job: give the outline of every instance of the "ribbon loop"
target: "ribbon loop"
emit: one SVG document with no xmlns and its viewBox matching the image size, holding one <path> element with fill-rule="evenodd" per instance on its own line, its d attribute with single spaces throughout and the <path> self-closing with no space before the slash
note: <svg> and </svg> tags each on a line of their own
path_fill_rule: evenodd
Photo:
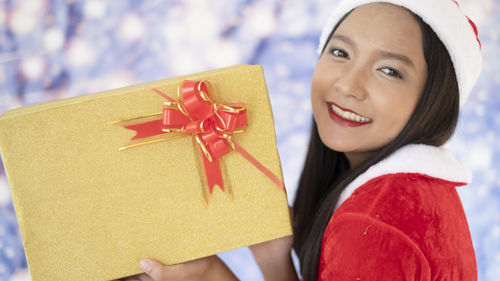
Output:
<svg viewBox="0 0 500 281">
<path fill-rule="evenodd" d="M 217 159 L 223 156 L 228 153 L 232 150 L 230 146 L 228 146 L 225 140 L 225 136 L 222 136 L 218 134 L 215 130 L 212 130 L 207 133 L 201 134 L 200 135 L 202 142 L 206 145 L 208 152 L 211 156 L 213 158 Z"/>
<path fill-rule="evenodd" d="M 187 123 L 184 129 L 185 132 L 189 134 L 198 134 L 207 132 L 209 129 L 210 120 L 199 120 L 195 121 L 192 121 Z"/>
<path fill-rule="evenodd" d="M 211 98 L 211 94 L 209 91 L 209 87 L 205 86 L 207 82 L 199 81 L 185 80 L 182 86 L 182 95 L 181 102 L 182 106 L 186 109 L 186 113 L 194 120 L 207 119 L 213 116 L 214 112 L 213 110 L 214 104 Z M 203 91 L 199 90 L 203 88 Z"/>
<path fill-rule="evenodd" d="M 227 145 L 225 139 L 221 138 L 218 138 L 218 139 L 209 143 L 207 148 L 208 148 L 210 154 L 216 159 L 218 159 L 222 157 L 231 151 L 230 147 Z"/>
<path fill-rule="evenodd" d="M 246 109 L 243 107 L 236 107 L 235 110 L 221 110 L 219 114 L 224 121 L 226 128 L 227 131 L 233 132 L 238 128 L 242 128 L 247 126 L 247 120 Z"/>
<path fill-rule="evenodd" d="M 163 115 L 162 124 L 165 130 L 166 129 L 181 129 L 185 123 L 186 124 L 189 120 L 190 119 L 186 116 L 180 111 L 179 111 L 177 106 L 175 105 L 165 105 L 163 111 Z"/>
</svg>

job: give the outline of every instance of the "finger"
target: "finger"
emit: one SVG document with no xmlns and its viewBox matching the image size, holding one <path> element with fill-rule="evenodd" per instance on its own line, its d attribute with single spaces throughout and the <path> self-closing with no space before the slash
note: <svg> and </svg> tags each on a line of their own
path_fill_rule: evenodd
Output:
<svg viewBox="0 0 500 281">
<path fill-rule="evenodd" d="M 164 280 L 165 270 L 164 265 L 154 260 L 150 259 L 145 259 L 140 261 L 139 265 L 144 272 L 155 281 L 162 281 L 163 278 Z"/>
<path fill-rule="evenodd" d="M 146 274 L 142 274 L 138 276 L 138 281 L 156 281 L 154 280 L 149 276 Z"/>
<path fill-rule="evenodd" d="M 138 276 L 128 276 L 130 277 L 119 278 L 121 279 L 111 280 L 112 281 L 142 281 L 138 279 Z"/>
<path fill-rule="evenodd" d="M 115 281 L 155 281 L 150 277 L 146 274 L 145 273 L 137 275 L 136 275 L 125 278 L 120 279 L 116 280 L 112 280 Z"/>
</svg>

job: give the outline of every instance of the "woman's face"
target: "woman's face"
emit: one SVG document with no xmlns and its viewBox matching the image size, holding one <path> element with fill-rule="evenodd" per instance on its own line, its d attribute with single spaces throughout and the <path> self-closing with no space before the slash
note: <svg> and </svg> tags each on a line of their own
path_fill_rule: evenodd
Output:
<svg viewBox="0 0 500 281">
<path fill-rule="evenodd" d="M 363 161 L 373 153 L 394 139 L 401 131 L 409 119 L 418 101 L 426 81 L 427 69 L 423 51 L 422 33 L 419 24 L 406 9 L 390 4 L 374 3 L 359 7 L 352 11 L 339 26 L 329 41 L 317 64 L 312 78 L 311 97 L 313 112 L 320 136 L 324 144 L 333 150 L 344 152 L 352 167 Z"/>
</svg>

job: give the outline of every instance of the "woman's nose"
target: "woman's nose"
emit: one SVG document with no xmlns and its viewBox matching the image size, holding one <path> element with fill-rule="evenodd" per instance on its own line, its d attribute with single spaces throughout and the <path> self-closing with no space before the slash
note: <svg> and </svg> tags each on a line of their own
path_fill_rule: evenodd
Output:
<svg viewBox="0 0 500 281">
<path fill-rule="evenodd" d="M 337 80 L 335 86 L 336 90 L 341 94 L 347 97 L 351 97 L 355 98 L 360 101 L 366 99 L 365 83 L 367 78 L 364 70 L 360 67 L 350 66 L 351 67 L 346 67 Z"/>
</svg>

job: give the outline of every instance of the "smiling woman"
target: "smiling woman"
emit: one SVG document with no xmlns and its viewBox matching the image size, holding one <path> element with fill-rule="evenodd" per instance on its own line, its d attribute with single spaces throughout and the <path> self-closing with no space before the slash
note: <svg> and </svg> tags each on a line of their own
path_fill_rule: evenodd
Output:
<svg viewBox="0 0 500 281">
<path fill-rule="evenodd" d="M 331 149 L 344 152 L 353 168 L 368 156 L 395 138 L 406 124 L 420 97 L 427 77 L 427 65 L 424 55 L 421 28 L 410 12 L 400 7 L 389 4 L 376 3 L 367 5 L 354 10 L 339 26 L 331 38 L 317 64 L 312 80 L 311 99 L 315 119 L 322 142 Z"/>
<path fill-rule="evenodd" d="M 295 249 L 299 256 L 304 280 L 477 280 L 477 268 L 468 225 L 455 188 L 470 182 L 470 174 L 442 147 L 452 135 L 457 123 L 459 106 L 465 100 L 481 69 L 480 46 L 474 25 L 461 11 L 456 3 L 448 0 L 432 1 L 369 1 L 343 0 L 334 12 L 324 30 L 320 45 L 321 55 L 312 77 L 311 98 L 314 119 L 309 148 L 294 206 Z M 444 19 L 437 11 L 445 11 L 449 18 Z M 464 30 L 461 35 L 456 32 L 457 25 Z"/>
</svg>

